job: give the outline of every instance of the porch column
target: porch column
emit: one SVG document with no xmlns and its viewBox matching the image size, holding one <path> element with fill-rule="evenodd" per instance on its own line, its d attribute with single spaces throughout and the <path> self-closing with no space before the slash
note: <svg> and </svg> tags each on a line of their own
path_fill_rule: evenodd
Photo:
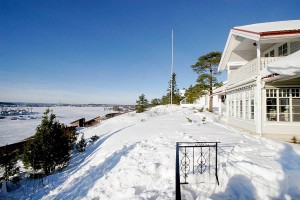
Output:
<svg viewBox="0 0 300 200">
<path fill-rule="evenodd" d="M 257 41 L 256 44 L 257 58 L 260 58 L 261 56 L 260 43 L 261 42 Z"/>
<path fill-rule="evenodd" d="M 255 43 L 257 44 L 256 48 L 257 56 L 258 59 L 257 60 L 258 69 L 256 83 L 255 99 L 256 101 L 255 106 L 256 104 L 256 117 L 255 121 L 256 125 L 256 130 L 257 134 L 263 135 L 262 134 L 262 88 L 261 77 L 259 73 L 261 68 L 260 65 L 261 50 L 260 49 L 260 42 L 258 41 Z"/>
<path fill-rule="evenodd" d="M 222 107 L 221 103 L 222 105 L 221 99 L 222 95 L 218 95 L 218 101 L 219 107 L 218 105 L 219 109 L 218 107 L 219 111 L 219 116 L 221 116 L 222 112 Z"/>
</svg>

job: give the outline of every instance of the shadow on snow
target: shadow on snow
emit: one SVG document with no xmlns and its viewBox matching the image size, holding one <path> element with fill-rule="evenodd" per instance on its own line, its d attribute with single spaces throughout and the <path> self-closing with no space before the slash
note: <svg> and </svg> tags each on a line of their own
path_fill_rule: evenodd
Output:
<svg viewBox="0 0 300 200">
<path fill-rule="evenodd" d="M 251 183 L 250 179 L 243 175 L 236 175 L 232 177 L 231 177 L 228 182 L 226 188 L 224 192 L 217 193 L 210 196 L 211 199 L 215 200 L 240 199 L 255 200 L 256 198 L 256 190 L 252 183 Z"/>
<path fill-rule="evenodd" d="M 282 169 L 284 173 L 284 179 L 279 183 L 280 189 L 280 193 L 278 199 L 300 199 L 300 186 L 299 182 L 300 178 L 300 155 L 295 152 L 290 144 L 284 144 L 284 149 L 280 151 L 280 157 L 278 161 L 282 167 Z"/>
</svg>

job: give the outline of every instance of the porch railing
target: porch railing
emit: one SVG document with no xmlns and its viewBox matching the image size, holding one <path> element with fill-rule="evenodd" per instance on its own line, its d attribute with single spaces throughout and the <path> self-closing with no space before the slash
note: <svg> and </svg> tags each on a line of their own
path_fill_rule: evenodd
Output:
<svg viewBox="0 0 300 200">
<path fill-rule="evenodd" d="M 256 58 L 252 60 L 248 63 L 247 64 L 240 67 L 228 75 L 228 85 L 231 85 L 239 82 L 253 76 L 258 75 L 260 71 L 264 69 L 267 65 L 281 58 L 282 57 L 259 57 L 261 58 Z"/>
<path fill-rule="evenodd" d="M 219 185 L 218 172 L 218 142 L 176 142 L 176 174 L 175 178 L 176 188 L 176 200 L 181 200 L 181 184 L 188 184 L 188 176 L 191 175 L 198 174 L 202 175 L 204 172 L 208 171 L 210 174 L 211 170 L 214 174 L 218 185 Z"/>
</svg>

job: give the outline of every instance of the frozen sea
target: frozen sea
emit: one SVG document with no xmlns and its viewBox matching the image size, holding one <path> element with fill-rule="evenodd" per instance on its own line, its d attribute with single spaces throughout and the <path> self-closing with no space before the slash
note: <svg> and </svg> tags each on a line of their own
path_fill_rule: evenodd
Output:
<svg viewBox="0 0 300 200">
<path fill-rule="evenodd" d="M 11 120 L 12 116 L 9 116 L 4 119 L 0 119 L 0 146 L 14 143 L 19 142 L 35 134 L 36 127 L 41 123 L 43 113 L 48 107 L 34 107 L 33 108 L 32 112 L 36 114 L 30 115 L 37 119 L 17 120 Z M 80 118 L 84 118 L 87 120 L 94 118 L 98 116 L 103 116 L 112 111 L 110 110 L 104 109 L 108 107 L 49 107 L 57 116 L 57 120 L 61 123 L 68 125 L 72 122 Z M 25 118 L 29 115 L 24 115 Z"/>
</svg>

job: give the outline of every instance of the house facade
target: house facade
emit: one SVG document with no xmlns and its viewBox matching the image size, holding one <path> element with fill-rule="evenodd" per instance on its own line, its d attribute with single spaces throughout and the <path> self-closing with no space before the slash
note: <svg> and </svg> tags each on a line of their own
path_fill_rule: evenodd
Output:
<svg viewBox="0 0 300 200">
<path fill-rule="evenodd" d="M 263 136 L 284 140 L 290 140 L 294 135 L 300 139 L 300 20 L 293 20 L 291 21 L 284 21 L 264 23 L 235 27 L 231 29 L 222 56 L 219 66 L 219 71 L 227 70 L 227 82 L 225 86 L 214 91 L 220 102 L 219 113 L 227 123 L 233 126 L 238 127 Z"/>
</svg>

